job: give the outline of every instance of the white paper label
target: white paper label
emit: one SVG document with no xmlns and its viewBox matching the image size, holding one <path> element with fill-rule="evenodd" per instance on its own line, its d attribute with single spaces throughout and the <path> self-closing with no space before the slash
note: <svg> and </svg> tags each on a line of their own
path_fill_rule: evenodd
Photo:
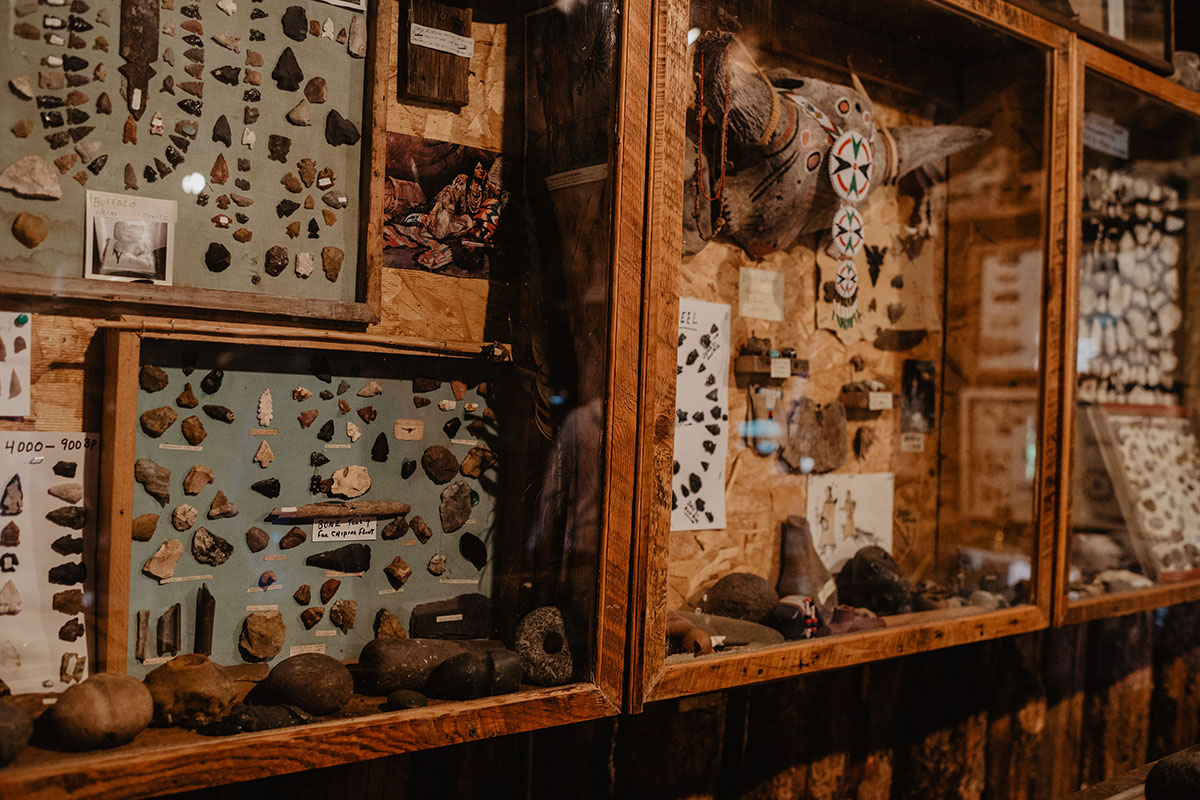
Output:
<svg viewBox="0 0 1200 800">
<path fill-rule="evenodd" d="M 266 428 L 253 428 L 248 431 L 250 436 L 273 436 L 278 434 L 278 429 Z"/>
<path fill-rule="evenodd" d="M 545 180 L 547 188 L 552 191 L 584 184 L 602 181 L 606 179 L 609 173 L 609 166 L 606 162 L 550 175 Z"/>
<path fill-rule="evenodd" d="M 173 576 L 159 581 L 160 585 L 165 584 L 183 582 L 202 580 L 211 580 L 214 576 L 211 574 L 203 574 L 201 575 L 179 576 Z"/>
<path fill-rule="evenodd" d="M 158 445 L 159 449 L 177 451 L 192 451 L 199 452 L 203 450 L 202 446 L 171 444 L 161 443 Z"/>
<path fill-rule="evenodd" d="M 316 643 L 312 644 L 298 645 L 289 647 L 289 656 L 291 656 L 308 653 L 316 653 L 325 654 L 326 650 L 326 643 Z"/>
<path fill-rule="evenodd" d="M 791 375 L 791 358 L 772 358 L 770 364 L 770 378 L 789 378 Z"/>
<path fill-rule="evenodd" d="M 474 40 L 470 37 L 463 36 L 447 31 L 412 23 L 410 29 L 410 43 L 461 57 L 471 58 L 474 53 Z"/>
<path fill-rule="evenodd" d="M 784 283 L 784 273 L 754 268 L 744 267 L 739 270 L 739 314 L 743 317 L 773 321 L 783 321 Z"/>
<path fill-rule="evenodd" d="M 278 606 L 276 605 L 246 605 L 246 612 L 278 611 Z"/>
<path fill-rule="evenodd" d="M 1102 115 L 1090 112 L 1085 114 L 1083 140 L 1085 146 L 1104 153 L 1124 159 L 1129 159 L 1129 129 Z"/>
<path fill-rule="evenodd" d="M 901 452 L 908 453 L 923 453 L 925 449 L 925 438 L 923 434 L 919 433 L 903 433 L 901 436 Z"/>
<path fill-rule="evenodd" d="M 314 631 L 314 635 L 320 637 L 329 637 L 337 635 L 337 631 L 330 629 L 325 629 L 321 630 Z"/>
<path fill-rule="evenodd" d="M 1123 40 L 1126 38 L 1126 33 L 1125 4 L 1124 0 L 1109 0 L 1107 5 L 1108 19 L 1107 33 L 1112 37 Z"/>
<path fill-rule="evenodd" d="M 478 444 L 478 440 L 472 439 L 456 439 L 458 438 L 450 440 L 452 444 L 473 447 Z"/>
<path fill-rule="evenodd" d="M 313 541 L 318 542 L 364 540 L 375 540 L 377 536 L 376 530 L 378 522 L 374 519 L 359 519 L 339 520 L 315 519 L 313 525 Z"/>
<path fill-rule="evenodd" d="M 435 617 L 435 623 L 445 623 L 461 621 L 463 620 L 463 615 L 460 613 L 454 614 L 442 615 Z"/>
<path fill-rule="evenodd" d="M 869 392 L 868 405 L 869 410 L 887 410 L 893 408 L 893 395 L 889 392 Z"/>
</svg>

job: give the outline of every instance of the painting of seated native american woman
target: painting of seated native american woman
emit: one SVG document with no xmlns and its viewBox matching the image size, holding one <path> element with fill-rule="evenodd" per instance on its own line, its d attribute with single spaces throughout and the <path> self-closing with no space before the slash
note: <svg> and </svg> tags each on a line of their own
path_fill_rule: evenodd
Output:
<svg viewBox="0 0 1200 800">
<path fill-rule="evenodd" d="M 499 153 L 390 132 L 387 145 L 383 238 L 385 267 L 415 269 L 460 277 L 486 278 L 497 269 L 505 254 L 503 221 L 510 196 L 508 163 Z"/>
</svg>

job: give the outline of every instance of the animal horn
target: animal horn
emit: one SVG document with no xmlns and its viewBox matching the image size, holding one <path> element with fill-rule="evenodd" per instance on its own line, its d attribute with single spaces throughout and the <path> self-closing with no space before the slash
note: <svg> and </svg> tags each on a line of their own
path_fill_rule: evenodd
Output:
<svg viewBox="0 0 1200 800">
<path fill-rule="evenodd" d="M 907 126 L 893 127 L 888 129 L 895 146 L 888 148 L 889 163 L 894 153 L 895 164 L 888 163 L 885 173 L 895 180 L 921 167 L 943 160 L 956 153 L 987 140 L 991 135 L 990 131 L 978 127 L 947 125 L 917 127 Z"/>
</svg>

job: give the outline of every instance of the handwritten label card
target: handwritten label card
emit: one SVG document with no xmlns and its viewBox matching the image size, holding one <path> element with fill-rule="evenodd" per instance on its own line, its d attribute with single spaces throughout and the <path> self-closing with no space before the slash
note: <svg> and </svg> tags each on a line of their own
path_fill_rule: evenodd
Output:
<svg viewBox="0 0 1200 800">
<path fill-rule="evenodd" d="M 363 540 L 375 540 L 377 536 L 377 521 L 372 519 L 331 520 L 318 519 L 314 521 L 313 532 L 313 541 L 320 542 Z"/>
</svg>

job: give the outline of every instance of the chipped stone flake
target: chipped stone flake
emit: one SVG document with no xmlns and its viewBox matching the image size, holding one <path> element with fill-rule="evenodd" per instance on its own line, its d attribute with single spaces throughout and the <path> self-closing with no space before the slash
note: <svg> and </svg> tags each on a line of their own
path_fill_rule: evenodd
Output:
<svg viewBox="0 0 1200 800">
<path fill-rule="evenodd" d="M 258 401 L 258 410 L 257 415 L 260 426 L 265 427 L 269 426 L 273 416 L 273 402 L 270 390 L 266 389 L 261 394 Z"/>
</svg>

